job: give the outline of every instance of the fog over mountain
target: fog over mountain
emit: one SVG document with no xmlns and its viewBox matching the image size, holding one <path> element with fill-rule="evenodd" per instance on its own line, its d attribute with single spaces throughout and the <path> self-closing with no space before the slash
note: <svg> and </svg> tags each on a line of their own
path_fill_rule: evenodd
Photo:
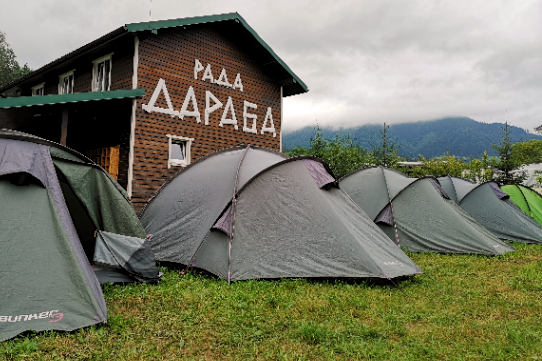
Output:
<svg viewBox="0 0 542 361">
<path fill-rule="evenodd" d="M 283 128 L 291 131 L 314 125 L 316 120 L 325 127 L 351 127 L 386 122 L 394 124 L 456 116 L 467 116 L 483 122 L 505 122 L 507 109 L 512 125 L 532 129 L 542 123 L 542 0 L 511 1 L 507 0 L 405 1 L 377 0 L 203 0 L 190 2 L 173 0 L 78 0 L 7 0 L 0 13 L 0 31 L 4 32 L 20 63 L 35 69 L 127 23 L 238 12 L 262 38 L 309 87 L 308 93 L 284 99 Z"/>
<path fill-rule="evenodd" d="M 448 152 L 454 156 L 473 158 L 482 156 L 483 152 L 487 151 L 490 156 L 498 154 L 490 145 L 499 143 L 503 124 L 495 123 L 488 124 L 479 122 L 467 117 L 459 117 L 457 118 L 448 118 L 430 121 L 390 125 L 389 132 L 390 137 L 396 139 L 399 153 L 402 157 L 416 159 L 421 155 L 427 158 L 439 156 Z M 370 150 L 370 144 L 378 145 L 381 140 L 381 133 L 384 124 L 378 125 L 367 125 L 355 128 L 336 130 L 329 128 L 320 128 L 325 138 L 348 135 L 365 148 Z M 310 138 L 316 127 L 306 127 L 300 130 L 283 134 L 283 150 L 290 150 L 297 146 L 308 147 Z M 525 130 L 511 125 L 511 136 L 513 142 L 524 141 L 531 139 L 538 139 L 542 140 L 542 136 L 526 132 Z"/>
</svg>

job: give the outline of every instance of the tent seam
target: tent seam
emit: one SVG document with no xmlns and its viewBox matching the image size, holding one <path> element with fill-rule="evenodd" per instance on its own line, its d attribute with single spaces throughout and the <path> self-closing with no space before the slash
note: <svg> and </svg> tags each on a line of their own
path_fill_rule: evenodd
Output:
<svg viewBox="0 0 542 361">
<path fill-rule="evenodd" d="M 393 205 L 387 182 L 386 176 L 383 167 L 378 167 L 381 169 L 383 177 L 384 177 L 384 182 L 386 185 L 387 192 L 392 215 L 395 234 L 395 242 L 397 246 L 399 246 L 399 242 L 397 228 L 394 212 L 393 207 Z"/>
<path fill-rule="evenodd" d="M 229 244 L 228 263 L 228 275 L 227 279 L 229 285 L 231 282 L 231 257 L 232 251 L 233 241 L 235 230 L 236 207 L 237 199 L 237 193 L 239 178 L 239 174 L 241 166 L 245 158 L 248 151 L 251 147 L 250 143 L 246 148 L 237 168 L 235 181 L 232 198 L 232 208 L 231 229 L 230 240 Z"/>
<path fill-rule="evenodd" d="M 518 185 L 515 185 L 518 189 L 522 195 L 525 201 L 530 213 L 532 214 L 533 213 L 529 203 L 524 193 Z"/>
</svg>

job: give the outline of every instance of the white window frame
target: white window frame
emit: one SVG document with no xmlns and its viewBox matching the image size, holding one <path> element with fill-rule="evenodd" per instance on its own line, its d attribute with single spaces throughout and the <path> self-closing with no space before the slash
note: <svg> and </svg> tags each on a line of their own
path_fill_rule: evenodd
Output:
<svg viewBox="0 0 542 361">
<path fill-rule="evenodd" d="M 112 59 L 112 55 L 115 53 L 111 53 L 94 60 L 93 62 L 92 81 L 92 91 L 95 92 L 109 91 L 111 86 Z M 102 83 L 99 87 L 98 84 L 98 67 L 100 63 L 103 63 L 108 60 L 109 60 L 110 64 L 109 68 L 109 72 L 107 75 L 109 80 L 108 84 L 107 89 L 103 89 L 103 85 Z"/>
<path fill-rule="evenodd" d="M 74 85 L 74 73 L 75 69 L 74 69 L 60 75 L 59 78 L 58 90 L 58 94 L 71 94 L 73 93 Z M 65 78 L 72 76 L 71 81 L 71 92 L 66 92 L 63 87 Z"/>
<path fill-rule="evenodd" d="M 179 166 L 184 167 L 190 164 L 191 158 L 191 145 L 195 138 L 190 138 L 174 135 L 167 134 L 166 136 L 168 139 L 168 169 L 174 166 Z M 172 140 L 179 140 L 185 142 L 185 160 L 173 159 L 171 158 L 172 152 Z"/>
<path fill-rule="evenodd" d="M 37 85 L 31 88 L 32 97 L 33 96 L 39 96 L 44 95 L 44 86 L 45 82 L 42 83 Z M 41 89 L 41 94 L 36 94 L 40 91 Z"/>
</svg>

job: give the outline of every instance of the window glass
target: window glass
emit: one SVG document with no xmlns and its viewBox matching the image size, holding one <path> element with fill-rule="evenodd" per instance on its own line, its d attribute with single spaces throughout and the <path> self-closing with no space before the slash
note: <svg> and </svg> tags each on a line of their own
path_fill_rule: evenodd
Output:
<svg viewBox="0 0 542 361">
<path fill-rule="evenodd" d="M 63 76 L 61 79 L 60 89 L 59 94 L 71 94 L 73 93 L 74 73 Z"/>
<path fill-rule="evenodd" d="M 73 94 L 73 71 L 67 73 L 60 76 L 60 83 L 58 86 L 58 94 Z"/>
<path fill-rule="evenodd" d="M 186 148 L 186 143 L 187 142 L 176 139 L 172 139 L 171 150 L 171 159 L 181 160 L 185 160 L 186 156 L 186 152 L 185 154 Z"/>
<path fill-rule="evenodd" d="M 41 84 L 34 87 L 32 87 L 32 96 L 37 96 L 44 95 L 44 83 Z"/>
<path fill-rule="evenodd" d="M 168 165 L 168 169 L 172 166 L 179 166 L 183 167 L 188 165 L 190 162 L 191 156 L 190 154 L 192 141 L 195 139 L 175 135 L 171 135 L 167 135 L 168 141 L 169 152 Z"/>
<path fill-rule="evenodd" d="M 95 61 L 94 66 L 94 84 L 93 91 L 110 91 L 111 75 L 111 60 L 110 56 L 99 60 Z"/>
</svg>

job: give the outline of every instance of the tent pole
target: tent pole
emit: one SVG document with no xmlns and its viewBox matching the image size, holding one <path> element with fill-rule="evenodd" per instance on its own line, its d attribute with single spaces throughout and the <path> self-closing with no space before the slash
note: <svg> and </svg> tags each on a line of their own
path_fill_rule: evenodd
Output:
<svg viewBox="0 0 542 361">
<path fill-rule="evenodd" d="M 524 193 L 518 185 L 517 184 L 515 185 L 519 191 L 522 195 L 525 201 L 530 213 L 529 215 L 534 218 L 533 215 L 533 213 L 529 203 Z"/>
<path fill-rule="evenodd" d="M 461 203 L 460 202 L 457 191 L 455 187 L 455 185 L 451 176 L 449 175 L 446 176 L 449 178 L 449 179 L 452 185 L 453 191 L 454 189 L 455 197 L 457 200 L 457 204 Z"/>
<path fill-rule="evenodd" d="M 381 165 L 380 168 L 382 171 L 382 172 L 386 186 L 388 196 L 390 207 L 392 213 L 394 230 L 395 236 L 395 242 L 398 247 L 399 245 L 398 235 L 397 228 L 395 218 L 392 201 L 387 183 L 386 177 L 384 171 L 384 169 Z"/>
<path fill-rule="evenodd" d="M 231 282 L 231 260 L 233 240 L 235 228 L 236 208 L 236 204 L 237 200 L 236 195 L 238 189 L 239 179 L 239 174 L 241 166 L 250 147 L 251 147 L 249 143 L 247 146 L 239 163 L 236 173 L 235 181 L 232 198 L 232 224 L 230 238 L 228 254 L 228 271 L 227 280 L 229 285 Z"/>
</svg>

